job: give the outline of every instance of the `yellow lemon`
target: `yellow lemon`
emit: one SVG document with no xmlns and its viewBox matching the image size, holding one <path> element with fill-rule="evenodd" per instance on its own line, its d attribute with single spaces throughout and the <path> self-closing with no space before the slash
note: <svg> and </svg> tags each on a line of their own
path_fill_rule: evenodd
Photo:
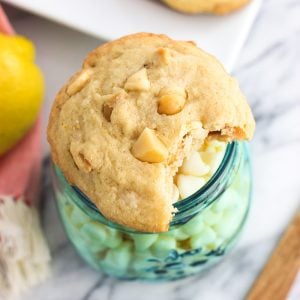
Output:
<svg viewBox="0 0 300 300">
<path fill-rule="evenodd" d="M 0 155 L 9 149 L 24 136 L 24 135 L 32 126 L 38 114 L 41 104 L 44 92 L 44 80 L 41 72 L 34 62 L 35 52 L 33 44 L 26 38 L 19 36 L 7 36 L 0 33 Z"/>
</svg>

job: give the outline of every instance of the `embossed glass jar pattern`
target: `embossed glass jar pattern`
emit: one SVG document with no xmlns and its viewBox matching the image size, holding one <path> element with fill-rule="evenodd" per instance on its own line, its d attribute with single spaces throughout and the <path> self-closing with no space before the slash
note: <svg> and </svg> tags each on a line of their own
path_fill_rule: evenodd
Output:
<svg viewBox="0 0 300 300">
<path fill-rule="evenodd" d="M 228 145 L 222 162 L 213 177 L 199 190 L 189 197 L 174 204 L 177 210 L 171 222 L 169 231 L 164 233 L 144 233 L 135 231 L 112 222 L 105 218 L 88 198 L 75 187 L 69 185 L 59 168 L 54 167 L 53 172 L 54 189 L 61 218 L 68 236 L 78 253 L 94 268 L 119 278 L 128 279 L 163 280 L 173 280 L 200 272 L 220 260 L 231 248 L 235 242 L 245 222 L 248 213 L 251 197 L 251 174 L 248 149 L 246 144 L 242 142 L 234 142 Z"/>
</svg>

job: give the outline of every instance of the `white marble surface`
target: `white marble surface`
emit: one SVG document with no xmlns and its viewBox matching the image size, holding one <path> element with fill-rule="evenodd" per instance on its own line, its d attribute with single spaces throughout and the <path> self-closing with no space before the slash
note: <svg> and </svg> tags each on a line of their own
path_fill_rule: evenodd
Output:
<svg viewBox="0 0 300 300">
<path fill-rule="evenodd" d="M 300 167 L 300 90 L 299 86 L 300 70 L 300 2 L 296 0 L 265 0 L 261 10 L 235 68 L 234 75 L 239 79 L 242 88 L 247 96 L 255 114 L 257 125 L 256 135 L 252 143 L 253 170 L 255 182 L 253 204 L 248 224 L 241 241 L 232 253 L 220 264 L 204 274 L 176 282 L 155 284 L 118 281 L 91 270 L 77 255 L 67 240 L 58 218 L 50 187 L 49 173 L 45 167 L 42 213 L 42 218 L 53 257 L 53 277 L 26 295 L 24 299 L 35 300 L 39 299 L 48 300 L 95 300 L 118 300 L 157 299 L 178 300 L 185 299 L 194 300 L 198 299 L 211 300 L 234 300 L 243 299 L 285 227 L 300 204 L 300 185 L 298 172 Z M 14 24 L 19 32 L 26 34 L 36 42 L 38 50 L 38 60 L 46 75 L 48 104 L 61 84 L 79 65 L 87 51 L 99 44 L 98 40 L 29 15 L 23 13 L 14 16 Z M 300 299 L 299 285 L 297 291 L 288 300 Z M 73 48 L 71 52 L 63 45 L 67 44 Z M 51 55 L 49 55 L 49 40 L 51 40 Z M 42 27 L 44 34 L 40 34 Z"/>
</svg>

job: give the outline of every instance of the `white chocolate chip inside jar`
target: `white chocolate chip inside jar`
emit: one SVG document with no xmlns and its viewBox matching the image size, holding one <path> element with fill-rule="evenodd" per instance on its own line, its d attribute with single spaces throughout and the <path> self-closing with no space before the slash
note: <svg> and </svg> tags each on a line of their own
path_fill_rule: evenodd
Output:
<svg viewBox="0 0 300 300">
<path fill-rule="evenodd" d="M 189 157 L 185 158 L 182 165 L 179 169 L 177 174 L 175 178 L 175 182 L 179 190 L 181 200 L 190 196 L 206 184 L 216 171 L 221 163 L 225 153 L 227 143 L 223 142 L 215 141 L 210 141 L 203 144 L 198 150 L 191 153 Z"/>
</svg>

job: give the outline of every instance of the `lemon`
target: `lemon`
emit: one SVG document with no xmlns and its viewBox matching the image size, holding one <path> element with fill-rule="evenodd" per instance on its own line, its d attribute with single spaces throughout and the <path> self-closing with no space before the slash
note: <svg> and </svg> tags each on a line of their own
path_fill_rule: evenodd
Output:
<svg viewBox="0 0 300 300">
<path fill-rule="evenodd" d="M 32 126 L 39 112 L 44 93 L 44 80 L 41 72 L 34 62 L 35 54 L 35 50 L 33 44 L 26 38 L 19 36 L 7 36 L 0 33 L 0 155 L 7 151 L 21 139 Z"/>
</svg>

